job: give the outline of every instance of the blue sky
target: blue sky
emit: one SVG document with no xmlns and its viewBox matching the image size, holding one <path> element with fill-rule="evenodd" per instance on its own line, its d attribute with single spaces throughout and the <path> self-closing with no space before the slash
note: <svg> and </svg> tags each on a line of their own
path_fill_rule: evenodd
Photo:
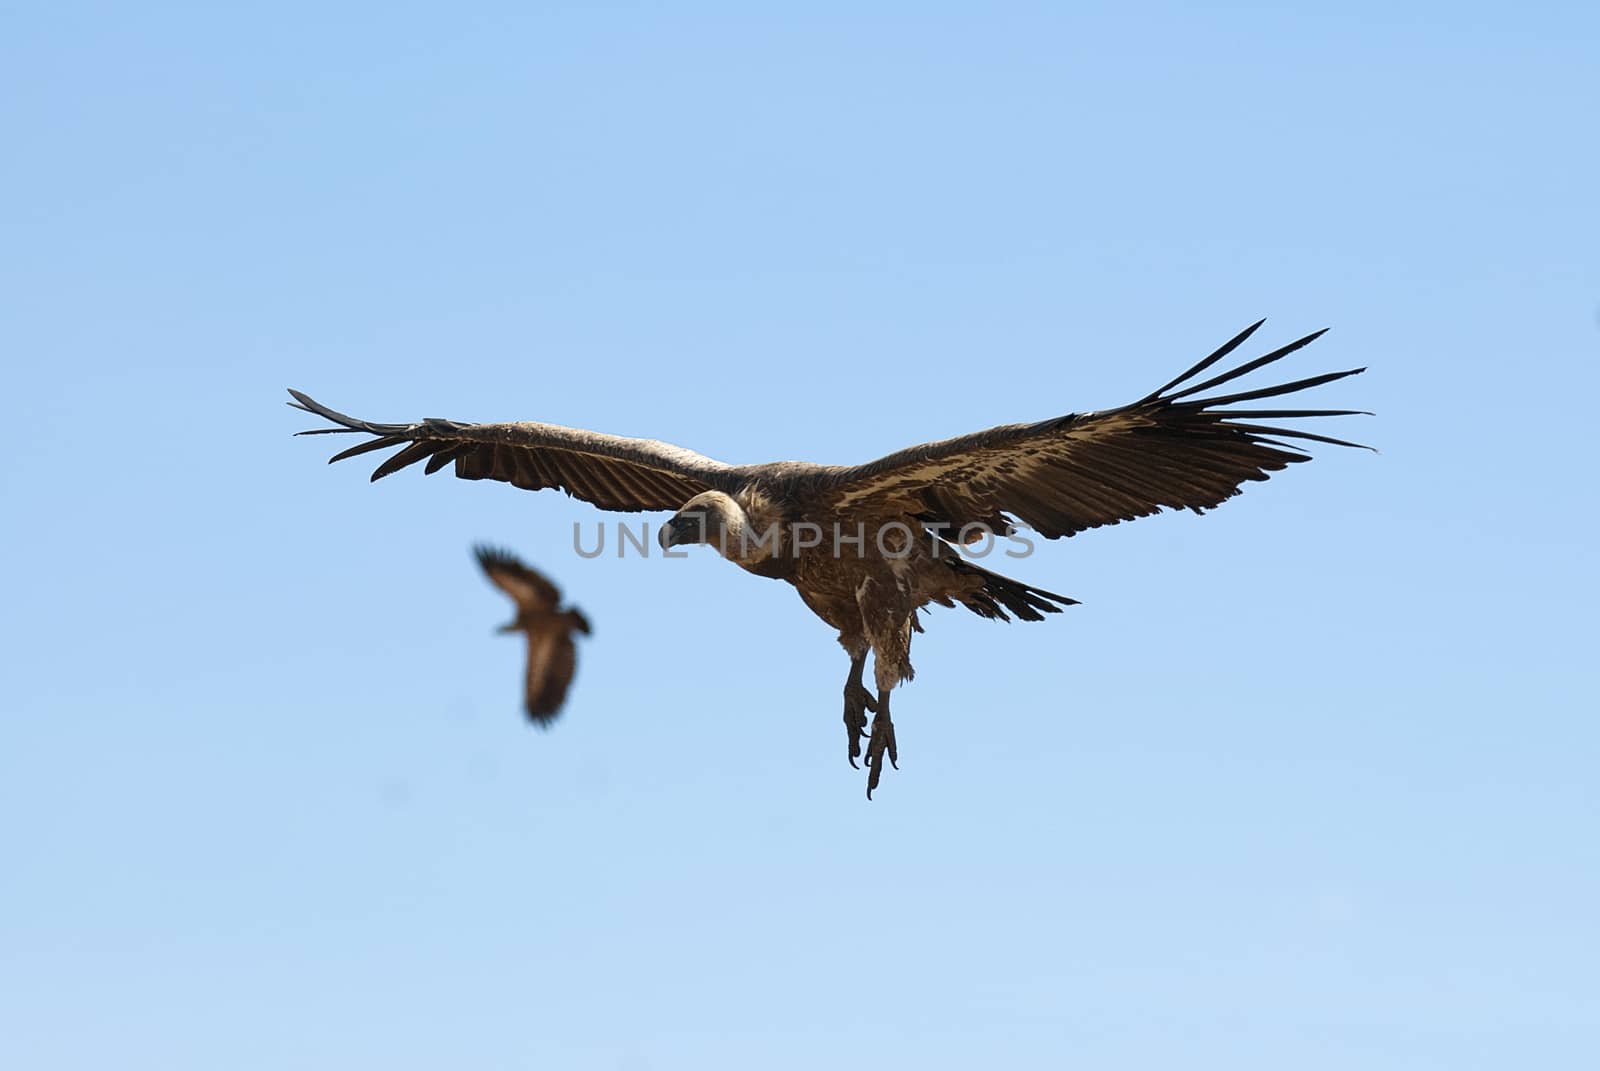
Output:
<svg viewBox="0 0 1600 1071">
<path fill-rule="evenodd" d="M 4 571 L 5 739 L 0 749 L 0 1057 L 28 1068 L 553 1067 L 588 1069 L 1039 1066 L 1256 1068 L 1589 1067 L 1600 1041 L 1595 682 L 1592 433 L 1600 302 L 1600 151 L 1593 135 L 1600 19 L 1589 5 L 1225 5 L 803 5 L 780 13 L 744 5 L 95 5 L 16 5 L 0 16 L 0 343 L 9 402 Z M 289 385 L 368 419 L 536 419 L 672 440 L 725 460 L 861 461 L 917 441 L 1133 400 L 1263 314 L 1265 346 L 1332 326 L 1290 369 L 1371 368 L 1318 400 L 1378 412 L 1343 425 L 1380 454 L 1330 449 L 1206 517 L 1163 516 L 1047 545 L 1009 572 L 1084 602 L 1044 624 L 1003 626 L 936 611 L 896 708 L 903 762 L 870 805 L 842 752 L 842 653 L 791 591 L 715 560 L 578 559 L 570 531 L 603 515 L 561 495 L 324 463 L 329 441 L 289 438 L 309 421 L 281 405 Z M 519 645 L 491 631 L 508 613 L 467 556 L 472 541 L 498 541 L 552 572 L 595 623 L 563 721 L 542 735 L 518 715 Z"/>
</svg>

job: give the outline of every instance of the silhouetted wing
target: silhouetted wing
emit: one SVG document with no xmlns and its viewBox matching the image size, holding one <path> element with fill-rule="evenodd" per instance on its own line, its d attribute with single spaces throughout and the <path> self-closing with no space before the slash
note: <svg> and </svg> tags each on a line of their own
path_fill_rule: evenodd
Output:
<svg viewBox="0 0 1600 1071">
<path fill-rule="evenodd" d="M 373 481 L 426 459 L 429 475 L 453 461 L 458 478 L 500 480 L 528 490 L 557 488 L 603 509 L 620 511 L 675 510 L 695 495 L 711 489 L 730 490 L 739 486 L 732 467 L 683 448 L 653 440 L 635 439 L 541 423 L 466 424 L 432 418 L 411 424 L 378 424 L 359 420 L 325 407 L 299 391 L 290 390 L 294 407 L 327 419 L 339 427 L 316 429 L 298 434 L 363 433 L 374 437 L 334 456 L 330 462 L 392 447 L 400 448 L 373 471 Z"/>
<path fill-rule="evenodd" d="M 560 600 L 560 589 L 541 573 L 529 567 L 509 552 L 495 548 L 480 545 L 474 548 L 474 555 L 490 581 L 512 598 L 521 611 L 534 611 L 554 613 Z"/>
<path fill-rule="evenodd" d="M 1229 407 L 1248 402 L 1291 394 L 1363 372 L 1358 368 L 1227 395 L 1195 397 L 1295 352 L 1322 335 L 1320 331 L 1202 382 L 1191 381 L 1242 344 L 1261 324 L 1257 322 L 1158 391 L 1122 408 L 1066 416 L 1031 424 L 1011 425 L 909 448 L 867 464 L 834 471 L 821 482 L 818 500 L 828 509 L 843 512 L 904 512 L 930 524 L 949 525 L 951 539 L 970 524 L 1005 533 L 1013 517 L 1050 539 L 1171 509 L 1208 510 L 1240 492 L 1244 483 L 1310 458 L 1299 446 L 1279 441 L 1286 439 L 1355 446 L 1360 444 L 1257 421 L 1358 414 L 1355 410 Z M 980 529 L 971 530 L 967 542 L 983 538 Z"/>
<path fill-rule="evenodd" d="M 529 631 L 525 687 L 525 709 L 530 719 L 543 727 L 548 727 L 558 715 L 575 672 L 576 659 L 574 643 L 568 630 L 563 626 Z"/>
</svg>

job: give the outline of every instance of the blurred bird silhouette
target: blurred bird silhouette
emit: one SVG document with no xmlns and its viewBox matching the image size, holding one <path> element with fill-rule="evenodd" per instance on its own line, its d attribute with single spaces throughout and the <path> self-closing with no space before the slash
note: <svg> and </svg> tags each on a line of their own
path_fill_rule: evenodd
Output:
<svg viewBox="0 0 1600 1071">
<path fill-rule="evenodd" d="M 591 629 L 587 618 L 576 608 L 560 609 L 561 591 L 545 576 L 505 551 L 481 545 L 474 548 L 474 555 L 490 581 L 512 599 L 516 607 L 516 618 L 499 629 L 502 633 L 523 632 L 528 644 L 525 674 L 524 706 L 529 719 L 542 728 L 548 728 L 559 714 L 576 669 L 575 631 L 590 635 Z"/>
</svg>

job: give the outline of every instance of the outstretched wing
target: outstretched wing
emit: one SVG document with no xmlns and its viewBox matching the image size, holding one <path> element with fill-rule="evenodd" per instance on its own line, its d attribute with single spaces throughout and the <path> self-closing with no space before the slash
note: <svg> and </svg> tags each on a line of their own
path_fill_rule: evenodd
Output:
<svg viewBox="0 0 1600 1071">
<path fill-rule="evenodd" d="M 575 672 L 576 659 L 574 642 L 566 626 L 553 626 L 529 631 L 525 686 L 525 709 L 529 718 L 542 727 L 548 727 L 558 715 Z"/>
<path fill-rule="evenodd" d="M 969 524 L 1004 533 L 1015 518 L 1050 539 L 1171 509 L 1208 510 L 1240 492 L 1243 484 L 1310 458 L 1299 446 L 1279 441 L 1289 439 L 1356 447 L 1360 444 L 1257 421 L 1357 414 L 1355 410 L 1225 407 L 1294 393 L 1365 371 L 1358 368 L 1227 395 L 1195 397 L 1295 352 L 1321 336 L 1320 331 L 1202 382 L 1190 382 L 1242 344 L 1262 324 L 1258 321 L 1171 382 L 1136 402 L 1116 409 L 1065 416 L 1032 424 L 1011 425 L 907 449 L 867 464 L 834 471 L 819 488 L 821 502 L 834 510 L 902 512 L 929 524 L 950 525 L 952 537 Z M 967 541 L 983 537 L 973 528 Z"/>
<path fill-rule="evenodd" d="M 372 451 L 400 447 L 372 473 L 373 481 L 426 459 L 425 473 L 431 474 L 453 461 L 458 478 L 500 480 L 528 490 L 557 488 L 603 509 L 620 511 L 675 510 L 692 497 L 709 489 L 730 490 L 732 467 L 689 450 L 653 440 L 629 438 L 541 423 L 465 424 L 430 418 L 414 424 L 381 424 L 358 420 L 324 406 L 292 388 L 293 406 L 331 421 L 338 427 L 316 429 L 298 434 L 363 433 L 374 437 L 334 456 L 329 463 Z"/>
<path fill-rule="evenodd" d="M 529 567 L 509 552 L 482 545 L 474 547 L 474 554 L 481 567 L 492 583 L 512 598 L 522 612 L 537 612 L 554 613 L 560 600 L 560 592 L 556 585 L 541 573 Z"/>
</svg>

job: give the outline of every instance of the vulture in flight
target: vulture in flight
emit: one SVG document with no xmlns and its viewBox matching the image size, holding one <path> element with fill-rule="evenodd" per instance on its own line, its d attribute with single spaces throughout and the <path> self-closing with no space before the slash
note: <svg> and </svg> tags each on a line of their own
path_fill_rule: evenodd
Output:
<svg viewBox="0 0 1600 1071">
<path fill-rule="evenodd" d="M 497 630 L 504 633 L 523 632 L 527 639 L 524 704 L 529 720 L 546 729 L 558 716 L 576 668 L 575 631 L 588 635 L 591 631 L 588 621 L 577 608 L 560 610 L 561 592 L 546 576 L 521 562 L 510 553 L 485 546 L 474 547 L 474 555 L 490 581 L 512 599 L 516 607 L 516 619 Z"/>
<path fill-rule="evenodd" d="M 867 794 L 877 787 L 885 761 L 897 765 L 897 744 L 890 712 L 890 691 L 914 674 L 908 653 L 926 605 L 961 606 L 984 618 L 1036 620 L 1076 601 L 973 565 L 957 548 L 1025 529 L 1050 540 L 1172 509 L 1203 512 L 1238 494 L 1244 485 L 1310 457 L 1298 443 L 1359 444 L 1265 421 L 1348 415 L 1361 411 L 1249 405 L 1290 395 L 1365 371 L 1336 371 L 1247 390 L 1217 389 L 1300 350 L 1323 334 L 1319 331 L 1222 372 L 1201 378 L 1260 328 L 1258 321 L 1165 385 L 1126 406 L 995 428 L 910 447 L 858 466 L 833 466 L 794 461 L 733 466 L 671 444 L 535 422 L 469 424 L 433 418 L 414 423 L 370 423 L 335 411 L 294 390 L 291 404 L 337 425 L 300 434 L 355 433 L 370 436 L 329 461 L 394 448 L 372 474 L 373 481 L 420 462 L 430 474 L 450 464 L 459 478 L 499 480 L 530 490 L 556 488 L 608 511 L 670 511 L 657 536 L 662 548 L 705 543 L 746 571 L 792 584 L 805 604 L 832 629 L 851 660 L 843 691 L 849 760 L 854 767 L 866 739 Z M 862 682 L 867 653 L 874 654 L 873 690 Z"/>
</svg>

